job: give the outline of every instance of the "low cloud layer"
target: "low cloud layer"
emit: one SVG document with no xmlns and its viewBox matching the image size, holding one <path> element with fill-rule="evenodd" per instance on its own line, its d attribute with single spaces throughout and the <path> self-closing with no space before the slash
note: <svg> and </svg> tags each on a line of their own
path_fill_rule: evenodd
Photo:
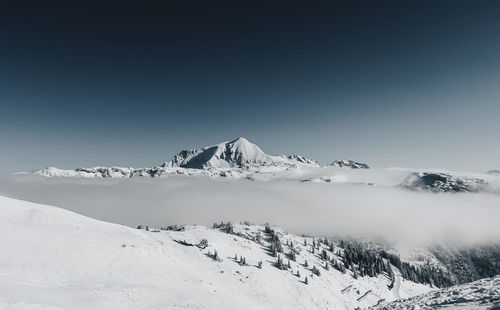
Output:
<svg viewBox="0 0 500 310">
<path fill-rule="evenodd" d="M 380 237 L 396 241 L 433 242 L 445 239 L 465 242 L 500 241 L 500 230 L 497 225 L 500 214 L 500 194 L 436 194 L 412 192 L 390 186 L 370 186 L 363 184 L 302 183 L 295 180 L 258 181 L 240 180 L 215 180 L 198 177 L 184 177 L 178 176 L 159 179 L 140 178 L 124 179 L 53 179 L 27 175 L 19 175 L 0 178 L 0 195 L 57 206 L 88 216 L 106 221 L 133 226 L 139 225 L 164 226 L 171 224 L 209 224 L 222 220 L 241 221 L 246 220 L 258 223 L 267 222 L 281 226 L 290 231 L 309 234 Z"/>
</svg>

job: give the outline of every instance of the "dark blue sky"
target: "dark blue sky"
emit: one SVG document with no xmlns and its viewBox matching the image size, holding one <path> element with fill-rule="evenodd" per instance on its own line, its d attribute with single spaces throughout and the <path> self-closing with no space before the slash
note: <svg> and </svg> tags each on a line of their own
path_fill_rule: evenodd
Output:
<svg viewBox="0 0 500 310">
<path fill-rule="evenodd" d="M 103 4 L 62 2 L 57 4 L 40 2 L 0 5 L 0 173 L 27 170 L 53 165 L 64 168 L 101 165 L 148 166 L 163 163 L 183 148 L 198 147 L 243 136 L 262 147 L 268 153 L 299 153 L 326 163 L 339 158 L 352 158 L 376 166 L 433 167 L 482 171 L 500 167 L 500 1 L 308 1 L 228 3 L 216 2 L 110 2 Z"/>
</svg>

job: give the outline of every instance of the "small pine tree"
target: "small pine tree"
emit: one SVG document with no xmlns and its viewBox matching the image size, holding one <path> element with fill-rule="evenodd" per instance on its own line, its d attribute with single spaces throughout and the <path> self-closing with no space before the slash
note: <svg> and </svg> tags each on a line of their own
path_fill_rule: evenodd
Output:
<svg viewBox="0 0 500 310">
<path fill-rule="evenodd" d="M 307 246 L 307 240 L 308 239 L 304 238 L 304 241 L 303 245 L 306 246 Z"/>
<path fill-rule="evenodd" d="M 307 268 L 309 265 L 307 260 L 305 260 L 304 266 Z"/>
<path fill-rule="evenodd" d="M 217 261 L 219 260 L 219 256 L 217 250 L 214 250 L 214 252 L 213 259 Z"/>
<path fill-rule="evenodd" d="M 259 261 L 258 264 L 258 268 L 261 269 L 262 269 L 262 261 Z"/>
<path fill-rule="evenodd" d="M 306 275 L 304 282 L 307 286 L 308 283 L 308 278 Z"/>
<path fill-rule="evenodd" d="M 277 259 L 277 260 L 276 264 L 277 268 L 282 270 L 283 268 L 284 270 L 283 262 L 280 256 L 278 254 Z"/>
<path fill-rule="evenodd" d="M 328 260 L 328 255 L 326 250 L 324 248 L 321 253 L 321 258 L 324 260 Z"/>
<path fill-rule="evenodd" d="M 299 277 L 300 277 L 300 272 L 297 268 L 297 271 L 296 276 Z"/>
<path fill-rule="evenodd" d="M 234 232 L 232 223 L 230 222 L 229 221 L 226 225 L 225 230 L 226 233 L 231 234 Z"/>
</svg>

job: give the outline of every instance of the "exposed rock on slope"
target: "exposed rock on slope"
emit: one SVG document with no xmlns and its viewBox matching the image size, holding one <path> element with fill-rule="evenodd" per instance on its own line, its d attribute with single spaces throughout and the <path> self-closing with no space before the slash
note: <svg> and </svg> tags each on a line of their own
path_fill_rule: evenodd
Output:
<svg viewBox="0 0 500 310">
<path fill-rule="evenodd" d="M 342 168 L 361 169 L 369 169 L 369 166 L 366 164 L 344 159 L 345 160 L 336 160 L 330 164 L 330 166 Z"/>
</svg>

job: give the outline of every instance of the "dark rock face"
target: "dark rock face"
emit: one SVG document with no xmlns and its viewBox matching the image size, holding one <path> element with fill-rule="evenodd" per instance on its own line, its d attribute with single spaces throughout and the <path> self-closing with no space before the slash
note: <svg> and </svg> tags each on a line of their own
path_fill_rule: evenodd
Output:
<svg viewBox="0 0 500 310">
<path fill-rule="evenodd" d="M 413 173 L 404 180 L 401 184 L 402 187 L 414 190 L 419 190 L 437 192 L 451 192 L 455 193 L 460 192 L 477 192 L 485 190 L 490 186 L 485 180 L 473 178 L 458 177 L 443 173 L 434 173 L 420 172 L 418 173 Z"/>
</svg>

